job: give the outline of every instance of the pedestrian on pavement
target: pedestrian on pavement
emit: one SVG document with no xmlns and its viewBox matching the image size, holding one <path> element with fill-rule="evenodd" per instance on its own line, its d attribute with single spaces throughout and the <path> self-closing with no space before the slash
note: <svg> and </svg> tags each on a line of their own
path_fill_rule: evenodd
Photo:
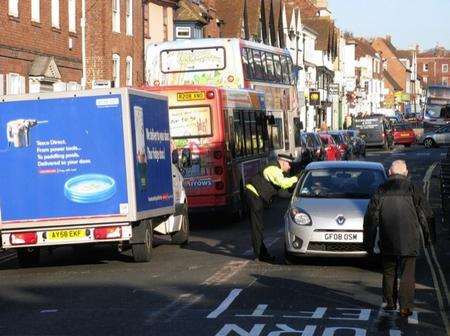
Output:
<svg viewBox="0 0 450 336">
<path fill-rule="evenodd" d="M 252 233 L 251 234 L 254 253 L 257 259 L 261 261 L 270 262 L 275 261 L 274 257 L 270 255 L 264 243 L 263 237 L 264 225 L 263 215 L 264 207 L 269 207 L 273 199 L 281 190 L 288 190 L 294 186 L 298 180 L 297 176 L 287 177 L 284 175 L 289 173 L 293 159 L 292 155 L 284 154 L 279 154 L 277 162 L 266 165 L 261 171 L 248 181 L 246 188 L 247 201 L 249 208 Z"/>
<path fill-rule="evenodd" d="M 379 232 L 379 247 L 381 252 L 383 275 L 382 281 L 384 310 L 397 310 L 397 299 L 399 299 L 400 309 L 400 315 L 404 317 L 411 316 L 413 307 L 415 287 L 415 268 L 416 258 L 419 254 L 421 239 L 421 232 L 426 246 L 430 245 L 430 239 L 427 216 L 432 211 L 421 190 L 408 180 L 408 171 L 405 161 L 397 160 L 392 163 L 389 172 L 389 178 L 375 193 L 370 201 L 364 221 L 364 240 L 369 253 L 373 253 L 377 231 Z M 400 276 L 400 287 L 397 291 L 397 280 Z"/>
</svg>

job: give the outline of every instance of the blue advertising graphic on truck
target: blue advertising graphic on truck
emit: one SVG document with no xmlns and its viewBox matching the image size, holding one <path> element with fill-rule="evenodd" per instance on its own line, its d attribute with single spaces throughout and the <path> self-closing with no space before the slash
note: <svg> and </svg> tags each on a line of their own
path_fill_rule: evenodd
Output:
<svg viewBox="0 0 450 336">
<path fill-rule="evenodd" d="M 0 117 L 0 151 L 2 166 L 2 176 L 9 177 L 1 180 L 0 197 L 1 221 L 6 222 L 24 221 L 34 219 L 52 219 L 75 216 L 80 217 L 88 217 L 118 215 L 127 215 L 128 201 L 126 181 L 125 160 L 123 136 L 109 136 L 115 134 L 123 134 L 121 94 L 116 95 L 19 101 L 2 103 Z"/>
<path fill-rule="evenodd" d="M 168 109 L 167 101 L 158 99 L 130 94 L 129 99 L 131 118 L 131 128 L 132 132 L 135 173 L 136 199 L 137 211 L 147 211 L 159 208 L 168 207 L 173 205 L 173 194 L 170 146 L 169 120 L 168 114 L 162 112 Z"/>
</svg>

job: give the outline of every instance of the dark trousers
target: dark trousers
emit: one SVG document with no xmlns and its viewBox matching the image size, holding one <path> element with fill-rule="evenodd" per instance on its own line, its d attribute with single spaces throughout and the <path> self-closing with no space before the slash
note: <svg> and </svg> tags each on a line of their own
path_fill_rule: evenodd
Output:
<svg viewBox="0 0 450 336">
<path fill-rule="evenodd" d="M 265 245 L 263 240 L 264 222 L 263 217 L 264 207 L 264 203 L 262 199 L 254 194 L 251 190 L 246 190 L 247 199 L 249 211 L 251 227 L 251 236 L 254 253 L 257 258 L 263 257 L 268 255 L 268 251 Z"/>
<path fill-rule="evenodd" d="M 392 305 L 396 304 L 398 298 L 400 305 L 400 309 L 407 309 L 405 308 L 413 309 L 415 289 L 415 271 L 416 257 L 404 256 L 392 256 L 386 255 L 382 257 L 383 271 L 383 294 L 384 300 L 388 305 Z M 400 286 L 398 290 L 398 277 L 400 277 Z"/>
</svg>

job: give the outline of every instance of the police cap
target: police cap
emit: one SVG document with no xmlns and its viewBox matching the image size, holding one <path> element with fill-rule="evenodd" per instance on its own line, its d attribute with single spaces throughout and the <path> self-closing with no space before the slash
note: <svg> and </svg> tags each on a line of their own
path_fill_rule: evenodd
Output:
<svg viewBox="0 0 450 336">
<path fill-rule="evenodd" d="M 281 160 L 286 161 L 290 163 L 293 163 L 294 161 L 294 156 L 293 158 L 292 154 L 288 153 L 279 153 L 278 156 L 278 160 Z"/>
</svg>

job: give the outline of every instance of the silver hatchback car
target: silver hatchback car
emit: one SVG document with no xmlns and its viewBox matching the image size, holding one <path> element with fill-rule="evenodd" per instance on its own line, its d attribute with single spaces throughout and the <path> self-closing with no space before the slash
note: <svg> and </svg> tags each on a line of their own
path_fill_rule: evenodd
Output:
<svg viewBox="0 0 450 336">
<path fill-rule="evenodd" d="M 285 245 L 286 257 L 297 256 L 315 256 L 358 257 L 366 256 L 363 240 L 363 223 L 368 204 L 372 195 L 387 178 L 386 173 L 382 164 L 371 162 L 345 161 L 330 161 L 328 162 L 315 162 L 308 165 L 302 175 L 296 187 L 289 206 L 284 218 L 285 226 Z"/>
<path fill-rule="evenodd" d="M 435 147 L 441 145 L 450 145 L 450 124 L 448 124 L 443 126 L 436 129 L 437 130 L 427 132 L 421 136 L 420 140 L 419 138 L 419 143 L 423 143 L 425 147 L 430 148 Z"/>
</svg>

